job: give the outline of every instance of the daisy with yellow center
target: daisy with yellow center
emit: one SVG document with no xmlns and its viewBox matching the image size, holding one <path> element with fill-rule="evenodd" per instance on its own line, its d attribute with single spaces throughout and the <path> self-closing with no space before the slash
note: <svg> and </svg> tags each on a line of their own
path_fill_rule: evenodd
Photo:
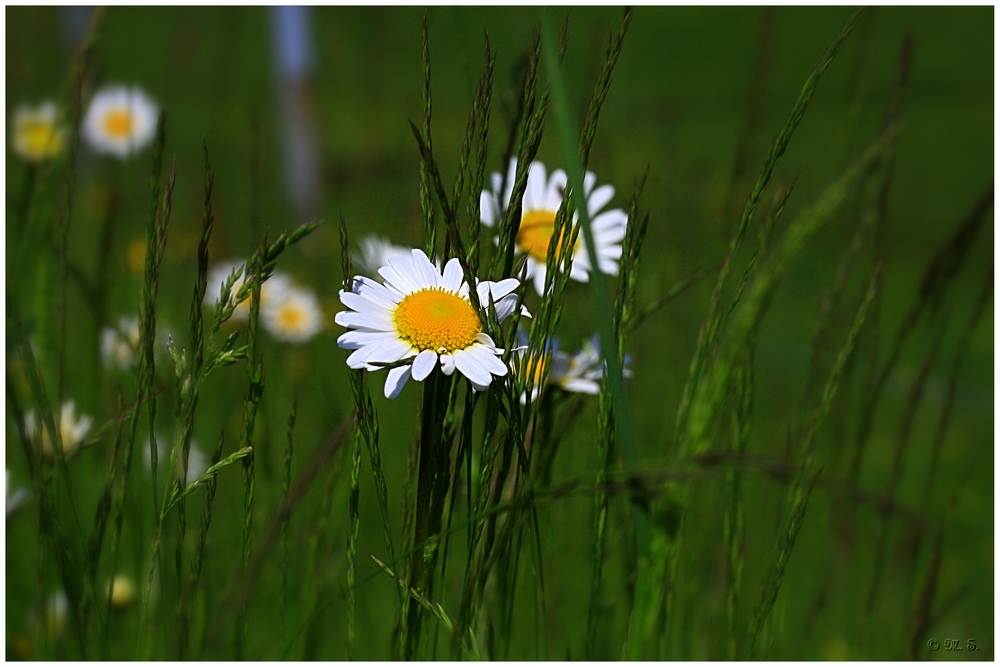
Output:
<svg viewBox="0 0 1000 667">
<path fill-rule="evenodd" d="M 51 101 L 46 101 L 34 108 L 23 105 L 18 107 L 14 114 L 12 132 L 12 145 L 16 154 L 27 162 L 36 163 L 52 157 L 60 151 L 65 141 L 65 129 L 57 126 L 58 114 L 56 105 Z"/>
<path fill-rule="evenodd" d="M 527 255 L 527 276 L 532 278 L 538 295 L 543 295 L 546 275 L 546 260 L 550 243 L 555 242 L 555 218 L 563 200 L 568 179 L 565 171 L 557 169 L 547 178 L 544 164 L 536 160 L 529 166 L 527 184 L 522 203 L 521 221 L 515 241 L 517 252 Z M 616 275 L 627 224 L 627 215 L 621 208 L 601 212 L 614 196 L 615 188 L 609 184 L 594 188 L 598 179 L 594 173 L 587 171 L 584 181 L 584 190 L 599 268 L 603 273 Z M 506 179 L 496 171 L 491 176 L 492 191 L 484 190 L 480 197 L 481 220 L 484 225 L 491 227 L 499 225 L 510 202 L 518 160 L 511 159 Z M 572 249 L 573 254 L 570 277 L 581 282 L 587 282 L 592 268 L 581 234 Z M 573 213 L 573 223 L 577 222 L 579 214 Z"/>
<path fill-rule="evenodd" d="M 75 410 L 75 405 L 73 401 L 67 401 L 62 405 L 59 422 L 60 436 L 62 443 L 64 455 L 68 457 L 82 444 L 94 420 L 89 416 L 82 413 L 77 420 Z M 25 428 L 30 439 L 40 438 L 41 453 L 48 459 L 54 458 L 54 451 L 49 436 L 48 429 L 43 424 L 40 416 L 36 416 L 35 411 L 28 411 L 25 416 Z"/>
<path fill-rule="evenodd" d="M 488 389 L 494 376 L 506 376 L 507 368 L 499 358 L 502 352 L 483 330 L 479 317 L 469 299 L 470 289 L 457 258 L 449 260 L 441 272 L 420 249 L 413 249 L 408 256 L 393 256 L 378 272 L 385 283 L 380 283 L 364 277 L 355 277 L 351 292 L 340 291 L 340 300 L 349 309 L 336 314 L 335 322 L 351 330 L 338 337 L 338 346 L 353 351 L 347 360 L 348 367 L 373 371 L 397 362 L 409 362 L 389 369 L 384 389 L 387 398 L 396 398 L 411 377 L 418 382 L 423 381 L 439 364 L 444 375 L 451 375 L 456 369 L 470 380 L 475 391 Z M 483 281 L 475 285 L 479 302 L 485 309 L 492 302 L 498 323 L 504 321 L 518 305 L 517 295 L 512 292 L 520 285 L 517 279 L 507 279 L 499 282 Z"/>
<path fill-rule="evenodd" d="M 157 118 L 159 111 L 156 103 L 137 87 L 111 86 L 95 93 L 81 127 L 83 136 L 96 152 L 113 154 L 123 159 L 140 150 L 152 140 L 155 134 Z"/>
<path fill-rule="evenodd" d="M 281 292 L 279 299 L 269 299 L 267 307 L 262 306 L 262 321 L 267 331 L 277 339 L 292 343 L 305 342 L 317 334 L 322 328 L 322 314 L 318 299 L 314 293 L 308 290 L 293 286 L 289 286 Z"/>
<path fill-rule="evenodd" d="M 231 302 L 235 300 L 244 283 L 245 264 L 242 262 L 230 261 L 214 267 L 207 276 L 207 286 L 205 298 L 205 304 L 213 308 L 222 296 L 221 292 L 229 278 L 235 273 L 237 276 L 228 296 Z M 288 276 L 276 272 L 261 284 L 260 301 L 262 312 L 269 307 L 270 303 L 280 301 L 285 291 L 291 287 L 291 281 Z M 242 321 L 248 321 L 251 299 L 249 295 L 236 305 L 232 319 Z"/>
<path fill-rule="evenodd" d="M 600 392 L 600 382 L 604 374 L 605 362 L 601 354 L 599 336 L 595 335 L 590 339 L 584 342 L 580 351 L 574 356 L 559 350 L 558 341 L 552 339 L 546 343 L 552 350 L 548 365 L 540 355 L 529 357 L 526 352 L 520 352 L 520 362 L 514 366 L 522 378 L 531 377 L 532 390 L 529 398 L 526 390 L 521 396 L 522 404 L 536 400 L 543 389 L 542 380 L 543 374 L 545 384 L 556 387 L 566 392 L 596 395 Z M 623 370 L 624 378 L 632 377 L 633 373 L 629 366 L 631 362 L 631 355 L 625 355 Z"/>
</svg>

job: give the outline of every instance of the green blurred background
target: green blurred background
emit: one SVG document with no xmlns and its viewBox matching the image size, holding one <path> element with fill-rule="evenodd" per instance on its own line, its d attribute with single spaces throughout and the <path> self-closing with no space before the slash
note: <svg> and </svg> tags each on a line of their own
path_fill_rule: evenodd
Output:
<svg viewBox="0 0 1000 667">
<path fill-rule="evenodd" d="M 423 243 L 417 186 L 419 157 L 407 121 L 421 118 L 420 8 L 312 8 L 312 69 L 302 90 L 314 123 L 319 197 L 306 208 L 294 206 L 285 186 L 280 83 L 276 74 L 270 9 L 262 8 L 113 8 L 109 10 L 87 91 L 115 82 L 139 85 L 165 108 L 168 121 L 166 155 L 176 157 L 178 177 L 158 310 L 161 325 L 185 332 L 201 213 L 204 138 L 216 173 L 213 259 L 245 258 L 261 238 L 315 217 L 329 222 L 283 257 L 278 265 L 320 293 L 330 322 L 326 332 L 303 346 L 264 342 L 265 389 L 258 455 L 258 505 L 264 522 L 279 502 L 285 422 L 293 400 L 298 400 L 296 471 L 353 406 L 333 318 L 341 278 L 336 221 L 342 212 L 353 238 L 376 232 L 403 246 Z M 787 116 L 801 86 L 850 12 L 847 8 L 716 8 L 638 7 L 600 121 L 589 168 L 618 189 L 613 205 L 624 207 L 637 179 L 650 168 L 641 205 L 651 213 L 638 290 L 640 308 L 687 275 L 719 261 L 768 144 Z M 810 204 L 875 134 L 890 94 L 904 34 L 912 34 L 914 49 L 886 225 L 887 262 L 880 318 L 883 351 L 913 302 L 925 266 L 993 183 L 993 8 L 923 8 L 872 9 L 825 75 L 775 177 L 797 181 L 786 217 Z M 915 601 L 905 531 L 891 520 L 880 598 L 865 615 L 878 512 L 860 502 L 855 551 L 840 554 L 831 513 L 837 494 L 816 489 L 774 611 L 771 658 L 894 659 L 904 655 Z M 977 638 L 980 652 L 933 657 L 993 658 L 993 317 L 989 307 L 961 366 L 954 413 L 941 457 L 925 535 L 945 534 L 936 608 L 959 592 L 928 637 Z M 118 196 L 105 321 L 97 322 L 71 280 L 65 394 L 101 423 L 113 414 L 115 386 L 133 381 L 98 367 L 97 330 L 137 308 L 141 280 L 127 258 L 145 238 L 149 150 L 122 164 L 81 147 L 69 244 L 70 259 L 86 277 L 98 269 L 98 235 L 111 199 Z M 454 172 L 476 80 L 481 69 L 484 28 L 497 55 L 488 170 L 499 170 L 509 108 L 518 94 L 517 66 L 530 46 L 535 9 L 438 7 L 428 10 L 434 107 L 433 146 L 447 181 Z M 343 601 L 347 474 L 325 471 L 292 520 L 293 585 L 305 593 L 289 619 L 295 629 L 305 624 L 315 590 L 327 602 L 312 617 L 324 630 L 285 654 L 275 617 L 277 568 L 266 569 L 253 593 L 249 658 L 342 657 L 345 639 Z M 809 366 L 812 330 L 822 290 L 830 285 L 854 223 L 841 217 L 812 242 L 778 291 L 760 333 L 752 456 L 784 461 Z M 627 350 L 636 358 L 630 398 L 644 465 L 668 465 L 676 410 L 714 278 L 703 278 L 640 327 Z M 512 638 L 509 658 L 582 657 L 589 590 L 592 499 L 576 497 L 540 506 L 550 597 L 544 655 L 528 622 Z M 674 658 L 722 658 L 724 615 L 720 474 L 698 485 L 685 550 Z M 56 8 L 6 8 L 6 108 L 55 96 L 67 75 L 79 15 Z M 993 217 L 989 217 L 949 293 L 951 323 L 919 408 L 896 502 L 917 509 L 955 343 L 993 257 Z M 900 416 L 933 332 L 927 327 L 905 346 L 878 411 L 861 474 L 862 488 L 881 490 L 890 474 Z M 564 63 L 577 118 L 583 117 L 611 29 L 618 29 L 620 8 L 550 8 L 554 20 L 569 16 L 569 44 Z M 38 656 L 12 649 L 15 636 L 30 636 L 30 616 L 40 594 L 36 562 L 38 539 L 32 511 L 22 511 L 7 526 L 7 657 Z M 740 614 L 747 620 L 771 566 L 784 486 L 763 474 L 747 478 L 747 568 Z M 208 615 L 230 584 L 243 492 L 235 470 L 222 475 L 203 577 Z M 390 657 L 394 584 L 364 557 L 358 594 L 358 658 Z M 376 396 L 391 509 L 397 507 L 408 447 L 415 435 L 418 392 L 410 388 L 394 403 Z M 223 425 L 236 441 L 246 380 L 242 365 L 216 374 L 204 390 L 194 437 L 207 450 Z M 591 478 L 597 466 L 594 401 L 579 418 L 557 462 L 557 479 Z M 614 583 L 627 575 L 622 553 L 608 567 L 606 623 L 599 629 L 604 656 L 617 657 L 628 615 Z M 81 517 L 92 517 L 108 456 L 99 444 L 79 458 L 73 471 Z M 759 130 L 747 138 L 748 101 L 765 21 L 774 33 Z M 574 284 L 559 338 L 570 349 L 593 332 L 587 287 Z M 382 554 L 381 529 L 366 460 L 362 470 L 360 554 Z M 19 229 L 10 204 L 23 192 L 27 169 L 7 150 L 8 254 Z M 136 609 L 115 617 L 112 657 L 130 657 Z M 15 485 L 28 484 L 23 456 L 8 418 L 7 465 Z M 827 474 L 841 478 L 846 463 L 827 427 L 819 446 Z M 148 537 L 136 526 L 135 549 L 121 560 L 136 580 L 145 576 Z M 334 508 L 321 555 L 308 554 L 325 495 Z M 538 156 L 552 169 L 561 161 L 555 133 L 548 131 Z M 748 171 L 731 187 L 740 139 L 748 139 Z M 929 536 L 918 561 L 919 585 L 930 560 Z M 825 584 L 830 592 L 811 625 L 808 619 Z M 29 316 L 31 297 L 15 295 Z M 204 657 L 227 657 L 211 646 Z M 160 408 L 166 430 L 172 410 Z M 615 526 L 609 544 L 626 533 Z"/>
</svg>

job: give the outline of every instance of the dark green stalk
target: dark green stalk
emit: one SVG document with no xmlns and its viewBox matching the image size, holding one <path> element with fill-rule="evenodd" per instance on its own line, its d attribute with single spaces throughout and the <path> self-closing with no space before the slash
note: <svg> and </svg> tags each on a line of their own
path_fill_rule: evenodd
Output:
<svg viewBox="0 0 1000 667">
<path fill-rule="evenodd" d="M 287 618 L 289 611 L 287 602 L 288 594 L 288 571 L 289 567 L 288 534 L 289 515 L 282 521 L 281 536 L 281 592 L 282 639 L 286 644 L 288 640 Z M 290 489 L 294 446 L 293 435 L 297 409 L 297 398 L 293 404 L 288 420 L 286 432 L 286 439 L 287 443 L 284 468 L 283 501 L 287 503 Z"/>
</svg>

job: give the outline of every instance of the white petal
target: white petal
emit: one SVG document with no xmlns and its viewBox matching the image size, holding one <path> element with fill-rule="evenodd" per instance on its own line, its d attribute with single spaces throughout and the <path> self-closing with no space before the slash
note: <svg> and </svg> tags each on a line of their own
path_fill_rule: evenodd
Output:
<svg viewBox="0 0 1000 667">
<path fill-rule="evenodd" d="M 590 193 L 593 189 L 597 179 L 596 175 L 592 172 L 588 171 L 585 175 L 584 182 L 584 193 L 586 197 L 589 197 Z"/>
<path fill-rule="evenodd" d="M 496 346 L 493 340 L 489 335 L 484 332 L 481 332 L 476 335 L 476 340 L 477 342 L 490 348 L 495 350 Z"/>
<path fill-rule="evenodd" d="M 595 243 L 599 250 L 602 245 L 606 246 L 622 242 L 626 234 L 626 229 L 623 225 L 602 231 L 595 231 Z"/>
<path fill-rule="evenodd" d="M 546 265 L 538 264 L 534 272 L 534 284 L 536 291 L 540 296 L 544 296 L 546 273 Z"/>
<path fill-rule="evenodd" d="M 497 203 L 495 194 L 484 190 L 480 196 L 480 221 L 485 225 L 489 227 L 495 226 L 499 217 L 499 208 Z"/>
<path fill-rule="evenodd" d="M 453 355 L 457 369 L 474 383 L 481 385 L 488 385 L 491 381 L 491 376 L 488 370 L 477 360 L 476 356 L 465 350 L 455 350 Z"/>
<path fill-rule="evenodd" d="M 587 208 L 590 216 L 593 217 L 613 198 L 615 190 L 613 186 L 605 184 L 597 188 L 589 195 Z"/>
<path fill-rule="evenodd" d="M 361 368 L 376 363 L 391 363 L 406 358 L 412 351 L 408 344 L 398 339 L 391 339 L 377 342 L 358 349 L 347 358 L 347 365 L 352 368 Z"/>
<path fill-rule="evenodd" d="M 561 205 L 567 185 L 568 177 L 565 171 L 561 169 L 556 169 L 550 177 L 545 198 L 545 209 L 552 211 L 557 211 Z"/>
<path fill-rule="evenodd" d="M 546 198 L 546 170 L 544 164 L 539 161 L 535 161 L 530 164 L 526 190 L 524 195 L 522 211 L 528 211 L 544 209 Z"/>
<path fill-rule="evenodd" d="M 360 313 L 369 314 L 375 317 L 391 316 L 391 314 L 395 309 L 395 303 L 387 307 L 380 302 L 374 301 L 365 296 L 350 292 L 341 291 L 340 296 L 340 301 L 346 306 L 352 310 Z M 281 302 L 271 302 L 275 305 Z"/>
<path fill-rule="evenodd" d="M 419 382 L 424 380 L 434 368 L 438 360 L 438 353 L 432 350 L 424 350 L 419 353 L 414 360 L 412 366 L 411 374 L 414 380 Z"/>
<path fill-rule="evenodd" d="M 429 259 L 422 249 L 412 249 L 412 264 L 416 272 L 421 276 L 423 286 L 428 287 L 439 287 L 441 284 L 441 273 Z"/>
<path fill-rule="evenodd" d="M 412 272 L 406 271 L 404 276 L 392 265 L 393 260 L 399 260 L 398 256 L 389 259 L 390 265 L 384 266 L 378 269 L 378 273 L 384 280 L 387 286 L 394 288 L 403 294 L 408 294 L 422 289 L 422 286 L 415 282 L 412 277 Z M 404 257 L 403 261 L 409 265 L 409 259 Z"/>
<path fill-rule="evenodd" d="M 441 285 L 444 289 L 454 292 L 458 292 L 461 287 L 463 279 L 463 273 L 459 259 L 457 257 L 449 260 L 445 265 Z"/>
<path fill-rule="evenodd" d="M 410 376 L 411 370 L 411 366 L 400 366 L 389 370 L 384 387 L 384 394 L 386 398 L 393 399 L 399 395 Z"/>
<path fill-rule="evenodd" d="M 355 293 L 378 303 L 391 310 L 393 306 L 403 299 L 405 294 L 393 288 L 385 286 L 373 280 L 362 276 L 355 277 L 353 288 Z"/>
<path fill-rule="evenodd" d="M 348 349 L 352 350 L 383 341 L 397 339 L 399 334 L 392 332 L 376 332 L 365 330 L 351 330 L 341 335 L 337 341 L 339 347 L 343 349 Z"/>
<path fill-rule="evenodd" d="M 498 323 L 500 323 L 507 319 L 515 310 L 518 304 L 517 295 L 509 295 L 495 302 L 495 310 Z"/>
<path fill-rule="evenodd" d="M 622 246 L 618 245 L 610 245 L 598 249 L 598 259 L 619 259 L 622 255 Z"/>
<path fill-rule="evenodd" d="M 441 354 L 440 359 L 442 371 L 446 376 L 451 376 L 456 367 L 455 361 L 453 355 L 449 353 L 445 354 Z"/>
<path fill-rule="evenodd" d="M 496 356 L 495 350 L 479 344 L 474 344 L 464 351 L 471 356 L 493 375 L 499 376 L 503 376 L 507 374 L 508 370 L 507 366 Z"/>
<path fill-rule="evenodd" d="M 622 209 L 613 209 L 594 216 L 591 221 L 591 228 L 596 232 L 607 229 L 627 226 L 628 215 Z"/>
<path fill-rule="evenodd" d="M 591 380 L 579 379 L 570 379 L 560 385 L 565 391 L 597 395 L 600 391 L 600 387 L 598 383 Z"/>
<path fill-rule="evenodd" d="M 362 313 L 351 311 L 341 311 L 335 315 L 335 322 L 341 326 L 355 328 L 360 328 L 378 331 L 395 331 L 395 326 L 388 314 L 384 316 L 379 316 L 373 313 Z"/>
</svg>

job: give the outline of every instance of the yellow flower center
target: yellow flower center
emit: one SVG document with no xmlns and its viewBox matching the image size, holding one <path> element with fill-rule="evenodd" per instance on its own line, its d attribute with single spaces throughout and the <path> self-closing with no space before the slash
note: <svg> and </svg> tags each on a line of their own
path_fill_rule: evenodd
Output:
<svg viewBox="0 0 1000 667">
<path fill-rule="evenodd" d="M 127 138 L 131 134 L 133 122 L 132 115 L 127 109 L 117 109 L 106 112 L 103 123 L 105 132 L 111 137 L 121 139 Z"/>
<path fill-rule="evenodd" d="M 420 351 L 445 349 L 449 352 L 467 347 L 473 343 L 481 329 L 480 321 L 469 301 L 452 292 L 439 288 L 427 288 L 407 295 L 397 306 L 394 313 L 394 322 L 402 338 Z"/>
<path fill-rule="evenodd" d="M 556 211 L 537 210 L 524 213 L 521 222 L 516 239 L 516 243 L 519 249 L 541 263 L 546 261 L 550 242 L 554 237 Z M 566 230 L 565 225 L 558 241 L 560 245 Z M 559 259 L 558 253 L 555 258 Z"/>
<path fill-rule="evenodd" d="M 279 311 L 278 320 L 282 329 L 290 331 L 294 331 L 299 329 L 303 326 L 305 318 L 304 314 L 300 308 L 293 304 L 282 307 Z"/>
<path fill-rule="evenodd" d="M 53 125 L 47 121 L 33 120 L 22 122 L 19 127 L 20 141 L 26 154 L 34 159 L 55 155 L 59 146 Z"/>
</svg>

